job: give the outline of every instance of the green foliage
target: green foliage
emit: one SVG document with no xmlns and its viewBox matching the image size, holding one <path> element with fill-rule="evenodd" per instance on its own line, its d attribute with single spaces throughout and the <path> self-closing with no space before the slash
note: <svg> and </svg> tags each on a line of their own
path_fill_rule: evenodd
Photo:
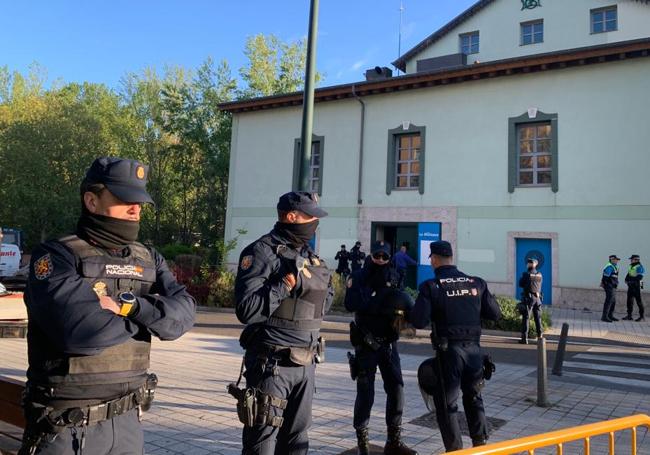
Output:
<svg viewBox="0 0 650 455">
<path fill-rule="evenodd" d="M 46 71 L 37 64 L 31 65 L 27 74 L 12 72 L 6 67 L 0 67 L 0 214 L 1 225 L 19 228 L 25 232 L 28 250 L 44 239 L 59 236 L 74 230 L 81 208 L 79 186 L 86 170 L 95 158 L 102 156 L 119 156 L 141 160 L 150 166 L 148 189 L 157 204 L 143 208 L 140 235 L 142 241 L 156 245 L 167 245 L 160 250 L 166 257 L 175 258 L 178 254 L 199 253 L 210 263 L 221 266 L 237 240 L 224 241 L 232 119 L 230 114 L 219 109 L 217 105 L 235 98 L 277 94 L 298 90 L 301 86 L 305 63 L 305 42 L 284 43 L 275 36 L 258 35 L 249 39 L 244 52 L 249 62 L 240 70 L 245 85 L 239 88 L 226 61 L 217 64 L 210 58 L 194 70 L 168 66 L 161 75 L 151 68 L 125 75 L 118 90 L 112 90 L 101 84 L 56 82 L 48 85 Z M 174 244 L 187 246 L 183 250 Z"/>
<path fill-rule="evenodd" d="M 210 306 L 231 308 L 234 307 L 234 292 L 235 274 L 226 270 L 222 270 L 210 281 L 209 288 L 209 295 L 206 304 Z"/>
<path fill-rule="evenodd" d="M 496 296 L 501 310 L 502 316 L 500 320 L 495 322 L 491 321 L 483 321 L 482 326 L 486 329 L 499 330 L 513 332 L 519 332 L 521 329 L 521 325 L 522 317 L 517 308 L 518 301 L 510 297 L 504 296 Z M 545 331 L 551 326 L 551 321 L 550 314 L 544 310 L 542 313 L 542 330 Z M 531 319 L 529 336 L 534 336 L 535 334 L 534 324 Z"/>
<path fill-rule="evenodd" d="M 177 243 L 163 245 L 157 249 L 163 256 L 167 260 L 174 261 L 178 255 L 188 255 L 193 253 L 192 248 L 189 246 Z"/>
<path fill-rule="evenodd" d="M 337 274 L 332 275 L 332 284 L 335 292 L 330 312 L 331 311 L 340 312 L 347 312 L 344 305 L 344 301 L 346 289 L 346 284 L 344 280 Z"/>
</svg>

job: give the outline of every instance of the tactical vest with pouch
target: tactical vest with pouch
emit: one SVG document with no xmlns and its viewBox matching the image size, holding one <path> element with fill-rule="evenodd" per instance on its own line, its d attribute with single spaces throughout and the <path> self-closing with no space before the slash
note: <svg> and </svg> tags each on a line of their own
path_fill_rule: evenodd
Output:
<svg viewBox="0 0 650 455">
<path fill-rule="evenodd" d="M 300 277 L 300 288 L 295 296 L 288 297 L 282 301 L 277 309 L 271 314 L 266 323 L 267 326 L 288 329 L 310 331 L 316 331 L 320 330 L 325 310 L 325 301 L 328 296 L 332 272 L 328 269 L 324 261 L 320 260 L 316 255 L 310 254 L 309 258 L 302 257 L 297 250 L 283 245 L 274 246 L 277 255 L 290 272 Z"/>
<path fill-rule="evenodd" d="M 151 335 L 144 329 L 124 343 L 106 348 L 96 355 L 79 355 L 67 354 L 56 349 L 36 327 L 34 335 L 36 343 L 30 350 L 30 377 L 32 384 L 52 389 L 54 397 L 68 400 L 91 398 L 106 393 L 101 389 L 114 390 L 122 389 L 122 394 L 142 386 L 146 379 L 146 372 L 149 367 Z M 110 296 L 115 298 L 122 292 L 131 292 L 137 296 L 149 293 L 156 279 L 156 266 L 152 253 L 142 244 L 136 243 L 129 245 L 130 253 L 127 257 L 110 256 L 105 250 L 93 246 L 75 235 L 71 235 L 58 240 L 75 254 L 79 274 L 92 288 L 98 296 Z"/>
<path fill-rule="evenodd" d="M 457 341 L 479 341 L 481 333 L 481 322 L 480 318 L 481 308 L 481 297 L 479 284 L 474 277 L 456 276 L 447 278 L 436 278 L 435 282 L 438 288 L 438 294 L 444 322 L 436 324 L 438 336 Z"/>
</svg>

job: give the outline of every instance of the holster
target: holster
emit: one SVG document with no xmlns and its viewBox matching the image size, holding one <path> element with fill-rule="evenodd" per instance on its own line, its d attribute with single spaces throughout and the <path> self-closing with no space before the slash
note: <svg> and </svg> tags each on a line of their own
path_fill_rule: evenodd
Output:
<svg viewBox="0 0 650 455">
<path fill-rule="evenodd" d="M 325 355 L 326 345 L 325 338 L 321 336 L 318 338 L 318 342 L 316 348 L 316 352 L 314 358 L 315 359 L 315 363 L 320 364 L 324 363 L 325 361 Z"/>
<path fill-rule="evenodd" d="M 158 380 L 157 376 L 154 373 L 149 374 L 145 383 L 144 388 L 142 399 L 140 403 L 140 408 L 143 413 L 149 410 L 154 400 L 155 394 L 155 389 L 157 388 Z"/>
<path fill-rule="evenodd" d="M 351 380 L 355 381 L 359 375 L 359 370 L 356 357 L 353 353 L 349 352 L 347 352 L 347 356 L 349 365 Z"/>
<path fill-rule="evenodd" d="M 496 370 L 496 366 L 492 360 L 491 355 L 487 354 L 483 356 L 483 378 L 486 380 L 490 380 L 493 374 Z"/>
<path fill-rule="evenodd" d="M 281 427 L 284 421 L 283 417 L 271 415 L 270 409 L 273 407 L 283 410 L 287 407 L 287 400 L 282 399 L 249 387 L 242 389 L 232 382 L 227 389 L 229 394 L 236 398 L 237 402 L 237 413 L 240 421 L 244 426 L 249 427 L 256 425 L 267 425 L 275 427 Z"/>
</svg>

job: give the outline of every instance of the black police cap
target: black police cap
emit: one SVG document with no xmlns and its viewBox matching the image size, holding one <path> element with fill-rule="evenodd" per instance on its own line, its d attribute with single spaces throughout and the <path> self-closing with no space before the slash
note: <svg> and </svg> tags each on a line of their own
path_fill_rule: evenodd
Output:
<svg viewBox="0 0 650 455">
<path fill-rule="evenodd" d="M 384 253 L 390 257 L 391 253 L 391 249 L 390 244 L 384 241 L 375 241 L 371 246 L 371 254 L 373 255 L 377 253 Z"/>
<path fill-rule="evenodd" d="M 438 241 L 430 243 L 430 249 L 431 253 L 429 257 L 431 257 L 431 255 L 435 255 L 440 256 L 449 257 L 453 256 L 453 253 L 451 245 L 449 242 L 440 240 L 442 241 Z"/>
<path fill-rule="evenodd" d="M 618 258 L 617 255 L 610 255 L 609 258 L 609 260 L 620 260 L 619 256 Z"/>
<path fill-rule="evenodd" d="M 135 160 L 126 159 L 114 157 L 102 157 L 95 160 L 87 171 L 85 179 L 86 183 L 99 183 L 104 184 L 109 191 L 117 198 L 124 202 L 131 203 L 148 203 L 153 204 L 153 200 L 146 190 L 147 179 L 149 167 Z"/>
<path fill-rule="evenodd" d="M 308 215 L 319 218 L 325 217 L 329 214 L 318 206 L 318 196 L 314 193 L 300 191 L 286 193 L 281 196 L 277 204 L 277 209 L 285 212 L 296 211 L 300 211 Z"/>
<path fill-rule="evenodd" d="M 631 260 L 640 259 L 640 256 L 638 254 L 634 254 L 632 255 L 631 255 L 629 259 Z"/>
</svg>

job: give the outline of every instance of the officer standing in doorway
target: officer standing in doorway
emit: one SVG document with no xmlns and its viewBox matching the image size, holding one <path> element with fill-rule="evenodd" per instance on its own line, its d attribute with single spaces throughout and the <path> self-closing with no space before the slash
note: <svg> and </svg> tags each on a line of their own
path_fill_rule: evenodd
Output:
<svg viewBox="0 0 650 455">
<path fill-rule="evenodd" d="M 320 219 L 328 214 L 318 206 L 318 195 L 305 192 L 290 192 L 281 196 L 277 205 L 278 221 L 270 232 L 246 247 L 242 251 L 235 283 L 236 313 L 239 320 L 246 325 L 240 337 L 240 344 L 246 350 L 244 360 L 247 389 L 239 396 L 240 420 L 244 423 L 242 454 L 306 454 L 309 448 L 308 431 L 311 424 L 312 399 L 315 386 L 315 363 L 324 360 L 324 345 L 319 333 L 324 314 L 329 310 L 334 293 L 331 281 L 332 273 L 308 245 L 316 232 Z"/>
<path fill-rule="evenodd" d="M 418 453 L 407 447 L 401 440 L 401 427 L 404 402 L 403 381 L 399 354 L 397 348 L 397 342 L 404 317 L 413 304 L 412 299 L 397 288 L 398 280 L 395 270 L 390 267 L 390 245 L 382 240 L 373 244 L 371 250 L 371 258 L 361 270 L 353 272 L 347 283 L 345 302 L 346 309 L 355 313 L 354 320 L 351 324 L 350 338 L 355 350 L 354 356 L 350 356 L 352 377 L 357 381 L 357 394 L 354 409 L 353 424 L 358 438 L 358 454 L 366 455 L 370 452 L 368 430 L 371 411 L 374 401 L 374 384 L 377 366 L 379 367 L 387 396 L 386 407 L 387 441 L 383 451 L 387 455 L 414 455 Z"/>
<path fill-rule="evenodd" d="M 606 295 L 601 318 L 602 322 L 614 322 L 619 320 L 613 316 L 616 303 L 615 293 L 619 282 L 619 269 L 618 262 L 621 260 L 615 255 L 609 255 L 609 261 L 603 269 L 601 281 L 601 286 L 604 290 Z"/>
<path fill-rule="evenodd" d="M 336 271 L 344 280 L 350 273 L 349 262 L 349 253 L 346 249 L 346 245 L 341 245 L 341 250 L 337 252 L 337 253 L 334 259 L 338 261 L 338 265 Z"/>
<path fill-rule="evenodd" d="M 80 187 L 82 211 L 75 234 L 41 244 L 34 250 L 24 297 L 29 317 L 27 338 L 29 363 L 24 401 L 26 424 L 20 455 L 115 454 L 141 454 L 145 448 L 139 414 L 150 406 L 157 379 L 148 373 L 152 334 L 163 340 L 175 340 L 193 327 L 196 302 L 175 279 L 158 251 L 137 242 L 142 204 L 153 202 L 145 188 L 148 168 L 137 161 L 117 158 L 98 158 L 90 167 Z"/>
<path fill-rule="evenodd" d="M 364 264 L 364 260 L 366 256 L 364 252 L 361 249 L 361 242 L 357 241 L 354 246 L 350 251 L 351 270 L 353 272 L 361 269 L 362 265 Z"/>
<path fill-rule="evenodd" d="M 535 258 L 528 258 L 527 263 L 527 269 L 522 275 L 519 281 L 519 285 L 522 289 L 522 300 L 520 306 L 520 312 L 522 316 L 522 323 L 520 344 L 528 344 L 528 337 L 530 316 L 532 311 L 532 313 L 538 338 L 542 336 L 541 312 L 542 298 L 541 290 L 543 278 L 541 273 L 536 268 L 539 261 Z"/>
<path fill-rule="evenodd" d="M 633 308 L 633 301 L 635 300 L 639 310 L 639 317 L 635 321 L 639 322 L 645 320 L 644 315 L 644 306 L 641 297 L 641 291 L 643 288 L 643 276 L 645 272 L 640 260 L 640 256 L 635 254 L 630 257 L 630 265 L 625 280 L 628 287 L 627 294 L 627 316 L 622 319 L 627 320 L 632 320 Z"/>
<path fill-rule="evenodd" d="M 446 450 L 453 451 L 463 447 L 457 413 L 457 400 L 462 389 L 463 405 L 473 446 L 485 445 L 488 438 L 488 431 L 481 392 L 484 381 L 484 358 L 480 349 L 481 319 L 497 320 L 502 316 L 497 302 L 483 279 L 466 275 L 453 265 L 452 247 L 446 240 L 430 243 L 431 263 L 436 277 L 421 284 L 415 306 L 410 315 L 410 322 L 417 328 L 424 328 L 432 321 L 432 343 L 439 360 L 440 369 L 433 399 L 436 410 L 436 417 Z"/>
</svg>

